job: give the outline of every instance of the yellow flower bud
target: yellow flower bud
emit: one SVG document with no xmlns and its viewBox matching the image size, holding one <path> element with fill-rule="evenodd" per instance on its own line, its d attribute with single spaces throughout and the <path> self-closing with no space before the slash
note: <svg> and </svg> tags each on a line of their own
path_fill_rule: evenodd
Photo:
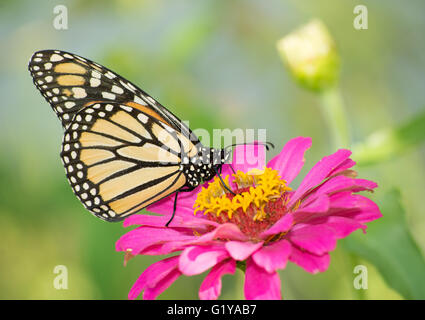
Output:
<svg viewBox="0 0 425 320">
<path fill-rule="evenodd" d="M 340 59 L 334 42 L 325 25 L 320 20 L 313 20 L 313 21 L 279 40 L 277 44 L 278 52 L 294 77 L 300 84 L 308 89 L 318 91 L 334 86 L 337 82 L 340 68 Z"/>
</svg>

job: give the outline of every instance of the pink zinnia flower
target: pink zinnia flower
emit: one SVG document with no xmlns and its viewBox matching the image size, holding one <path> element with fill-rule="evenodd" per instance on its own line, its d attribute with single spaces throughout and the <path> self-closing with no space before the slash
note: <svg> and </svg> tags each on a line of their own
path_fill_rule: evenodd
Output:
<svg viewBox="0 0 425 320">
<path fill-rule="evenodd" d="M 265 151 L 262 145 L 235 147 L 232 165 L 237 174 L 230 170 L 230 165 L 224 165 L 222 177 L 236 195 L 224 189 L 217 178 L 192 192 L 179 194 L 176 216 L 169 226 L 164 227 L 173 210 L 174 196 L 169 197 L 148 207 L 149 211 L 161 214 L 164 216 L 133 215 L 124 220 L 124 226 L 141 225 L 120 238 L 115 249 L 126 252 L 126 260 L 136 255 L 164 255 L 178 252 L 178 254 L 153 264 L 144 271 L 133 286 L 129 294 L 130 300 L 135 298 L 143 291 L 143 299 L 154 299 L 174 282 L 181 275 L 191 276 L 210 270 L 201 285 L 198 296 L 202 299 L 217 299 L 221 290 L 221 277 L 225 274 L 234 274 L 237 263 L 245 270 L 245 280 L 244 291 L 246 299 L 281 299 L 281 283 L 277 270 L 284 269 L 289 260 L 311 273 L 322 272 L 328 268 L 330 260 L 329 252 L 335 249 L 337 240 L 345 237 L 357 229 L 366 230 L 366 223 L 381 217 L 380 210 L 375 203 L 356 192 L 373 190 L 378 185 L 371 181 L 355 178 L 356 174 L 351 168 L 356 163 L 349 158 L 352 152 L 342 149 L 329 156 L 325 157 L 314 166 L 295 190 L 288 187 L 304 165 L 304 153 L 311 145 L 311 138 L 298 137 L 289 141 L 278 155 L 265 165 Z M 252 161 L 254 152 L 258 161 Z"/>
</svg>

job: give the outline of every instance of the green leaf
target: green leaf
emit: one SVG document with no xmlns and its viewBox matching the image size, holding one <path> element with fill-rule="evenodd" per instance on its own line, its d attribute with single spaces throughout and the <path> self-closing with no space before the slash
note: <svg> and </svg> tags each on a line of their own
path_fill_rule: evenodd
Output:
<svg viewBox="0 0 425 320">
<path fill-rule="evenodd" d="M 381 201 L 376 201 L 380 206 L 383 217 L 369 224 L 368 225 L 367 235 L 357 232 L 344 240 L 344 245 L 347 250 L 361 257 L 375 265 L 388 285 L 397 291 L 407 299 L 425 299 L 425 260 L 420 250 L 410 232 L 407 225 L 404 210 L 400 202 L 400 194 L 399 190 L 392 190 L 385 194 Z"/>
<path fill-rule="evenodd" d="M 357 163 L 357 165 L 373 165 L 392 158 L 401 154 L 410 148 L 419 144 L 425 141 L 425 109 L 408 121 L 397 128 L 387 128 L 378 131 L 369 136 L 365 142 L 353 146 L 353 158 Z"/>
</svg>

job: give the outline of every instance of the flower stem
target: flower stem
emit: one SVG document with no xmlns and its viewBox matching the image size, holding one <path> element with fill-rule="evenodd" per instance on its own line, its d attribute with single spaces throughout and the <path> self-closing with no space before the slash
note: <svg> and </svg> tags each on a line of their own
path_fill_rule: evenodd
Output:
<svg viewBox="0 0 425 320">
<path fill-rule="evenodd" d="M 239 269 L 245 274 L 246 268 L 246 261 L 236 261 L 236 267 Z"/>
<path fill-rule="evenodd" d="M 321 103 L 322 111 L 333 141 L 332 141 L 334 149 L 343 148 L 348 148 L 350 145 L 350 141 L 349 128 L 342 97 L 341 92 L 337 86 L 323 90 L 321 93 Z"/>
</svg>

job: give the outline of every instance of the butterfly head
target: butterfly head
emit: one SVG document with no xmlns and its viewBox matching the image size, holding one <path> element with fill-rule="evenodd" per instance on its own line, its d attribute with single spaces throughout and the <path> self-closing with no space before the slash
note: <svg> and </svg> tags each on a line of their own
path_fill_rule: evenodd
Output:
<svg viewBox="0 0 425 320">
<path fill-rule="evenodd" d="M 211 148 L 210 151 L 210 155 L 212 164 L 218 169 L 219 168 L 224 164 L 229 162 L 231 155 L 231 150 L 225 149 L 217 149 Z"/>
</svg>

